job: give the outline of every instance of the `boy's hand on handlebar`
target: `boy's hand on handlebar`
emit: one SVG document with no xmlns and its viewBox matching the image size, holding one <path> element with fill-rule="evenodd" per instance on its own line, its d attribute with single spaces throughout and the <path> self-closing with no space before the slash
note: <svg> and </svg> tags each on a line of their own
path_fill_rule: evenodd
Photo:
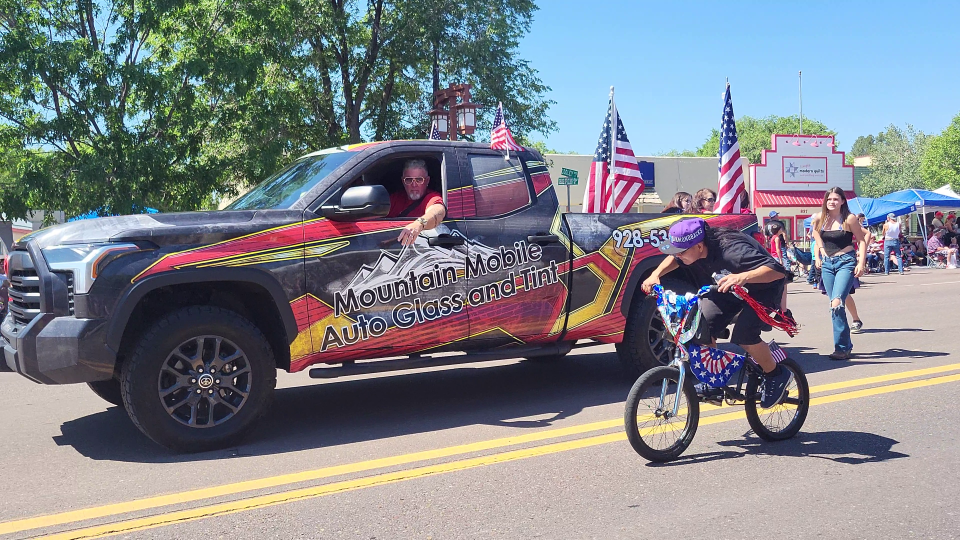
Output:
<svg viewBox="0 0 960 540">
<path fill-rule="evenodd" d="M 660 279 L 656 276 L 650 276 L 642 283 L 641 288 L 645 294 L 651 294 L 654 285 L 660 284 Z"/>
<path fill-rule="evenodd" d="M 741 272 L 736 274 L 729 274 L 724 276 L 718 280 L 717 285 L 718 290 L 723 293 L 728 292 L 733 286 L 738 285 L 742 286 L 746 284 L 747 280 L 747 276 Z"/>
</svg>

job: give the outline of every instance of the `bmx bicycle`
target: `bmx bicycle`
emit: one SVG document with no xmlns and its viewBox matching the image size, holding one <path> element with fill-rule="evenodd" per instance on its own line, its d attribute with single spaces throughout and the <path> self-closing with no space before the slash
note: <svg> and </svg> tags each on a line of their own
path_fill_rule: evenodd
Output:
<svg viewBox="0 0 960 540">
<path fill-rule="evenodd" d="M 750 426 L 757 436 L 767 441 L 777 441 L 791 438 L 799 432 L 806 418 L 810 403 L 809 387 L 803 371 L 774 341 L 768 342 L 772 355 L 781 368 L 791 371 L 793 378 L 782 400 L 770 408 L 763 408 L 760 404 L 764 379 L 761 367 L 749 356 L 691 343 L 699 325 L 699 300 L 709 292 L 716 290 L 716 286 L 704 286 L 698 293 L 681 296 L 655 285 L 651 296 L 656 296 L 658 309 L 674 344 L 674 359 L 669 365 L 656 367 L 643 374 L 630 390 L 625 407 L 625 428 L 629 442 L 640 455 L 653 462 L 666 462 L 678 458 L 691 443 L 697 431 L 700 415 L 700 403 L 736 405 L 742 403 Z M 751 299 L 743 287 L 735 286 L 732 292 L 760 313 L 762 306 Z M 799 330 L 794 321 L 781 319 L 779 327 L 792 336 Z M 694 380 L 700 380 L 701 384 L 694 386 Z"/>
</svg>

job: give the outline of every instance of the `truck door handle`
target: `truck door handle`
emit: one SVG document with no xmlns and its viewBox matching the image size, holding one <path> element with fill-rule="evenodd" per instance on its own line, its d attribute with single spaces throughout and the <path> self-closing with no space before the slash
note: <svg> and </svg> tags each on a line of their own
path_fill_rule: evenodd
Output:
<svg viewBox="0 0 960 540">
<path fill-rule="evenodd" d="M 462 237 L 445 234 L 440 234 L 439 236 L 428 238 L 428 245 L 434 247 L 446 247 L 461 246 L 466 243 Z"/>
<path fill-rule="evenodd" d="M 537 234 L 539 235 L 531 235 L 527 236 L 528 242 L 540 245 L 541 244 L 555 243 L 559 243 L 560 241 L 558 236 L 553 234 L 543 235 Z"/>
</svg>

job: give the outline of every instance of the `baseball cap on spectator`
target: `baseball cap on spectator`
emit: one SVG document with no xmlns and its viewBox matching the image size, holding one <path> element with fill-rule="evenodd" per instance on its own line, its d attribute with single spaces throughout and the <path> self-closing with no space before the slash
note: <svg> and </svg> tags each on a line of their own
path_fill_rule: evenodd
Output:
<svg viewBox="0 0 960 540">
<path fill-rule="evenodd" d="M 667 242 L 663 243 L 659 246 L 660 251 L 669 255 L 676 255 L 690 248 L 703 241 L 705 237 L 706 223 L 703 219 L 697 218 L 678 220 L 669 229 Z"/>
<path fill-rule="evenodd" d="M 895 217 L 894 213 L 888 213 L 886 217 L 887 217 L 888 221 L 890 219 L 894 219 L 896 216 Z"/>
<path fill-rule="evenodd" d="M 777 211 L 771 211 L 768 215 L 769 218 L 773 218 L 778 216 L 779 215 Z"/>
<path fill-rule="evenodd" d="M 942 217 L 943 215 L 944 214 L 940 211 L 936 211 L 934 215 L 936 216 L 934 217 Z"/>
</svg>

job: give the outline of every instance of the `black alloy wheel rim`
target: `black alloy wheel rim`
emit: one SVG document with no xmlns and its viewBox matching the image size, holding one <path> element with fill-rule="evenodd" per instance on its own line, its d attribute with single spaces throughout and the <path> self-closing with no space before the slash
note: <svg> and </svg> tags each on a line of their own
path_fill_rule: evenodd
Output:
<svg viewBox="0 0 960 540">
<path fill-rule="evenodd" d="M 654 357 L 658 360 L 661 365 L 668 365 L 671 361 L 673 357 L 674 345 L 658 310 L 652 318 L 648 332 L 648 343 Z"/>
<path fill-rule="evenodd" d="M 208 428 L 220 425 L 237 415 L 248 399 L 253 380 L 249 361 L 245 353 L 234 343 L 220 336 L 205 335 L 195 337 L 181 343 L 168 355 L 161 368 L 158 378 L 158 394 L 161 404 L 170 416 L 180 424 L 193 428 Z"/>
</svg>

